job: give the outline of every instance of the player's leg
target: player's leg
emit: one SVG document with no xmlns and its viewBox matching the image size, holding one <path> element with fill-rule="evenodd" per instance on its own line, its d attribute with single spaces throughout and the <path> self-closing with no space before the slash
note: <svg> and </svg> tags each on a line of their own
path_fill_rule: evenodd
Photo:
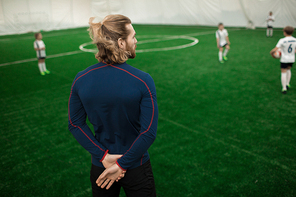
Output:
<svg viewBox="0 0 296 197">
<path fill-rule="evenodd" d="M 225 49 L 223 54 L 223 58 L 226 62 L 228 60 L 227 55 L 230 49 L 230 46 L 227 44 L 225 47 Z"/>
<path fill-rule="evenodd" d="M 273 28 L 271 26 L 270 31 L 270 37 L 274 36 L 273 35 Z"/>
<path fill-rule="evenodd" d="M 266 33 L 266 37 L 270 36 L 269 35 L 269 28 L 267 26 Z"/>
<path fill-rule="evenodd" d="M 287 67 L 286 78 L 287 76 L 286 82 L 287 86 L 286 84 L 288 90 L 291 86 L 290 87 L 291 73 L 291 66 L 289 66 Z"/>
<path fill-rule="evenodd" d="M 93 197 L 102 197 L 100 196 L 109 197 L 118 197 L 120 193 L 120 190 L 121 186 L 117 183 L 119 182 L 114 182 L 112 186 L 107 190 L 104 187 L 103 189 L 97 186 L 96 181 L 97 179 L 100 175 L 105 169 L 106 168 L 103 168 L 96 166 L 92 164 L 91 170 L 90 173 L 90 179 L 92 187 L 92 191 Z"/>
<path fill-rule="evenodd" d="M 220 63 L 224 63 L 223 58 L 222 60 L 223 47 L 221 47 L 220 46 L 218 55 Z"/>
<path fill-rule="evenodd" d="M 141 166 L 140 166 L 134 169 L 128 170 L 127 171 L 124 178 L 122 178 L 119 182 L 123 188 L 125 192 L 127 197 L 156 197 L 156 195 L 155 184 L 152 170 L 150 161 L 148 161 Z"/>
<path fill-rule="evenodd" d="M 45 62 L 44 64 L 45 60 L 45 59 L 42 58 L 41 61 L 42 68 L 44 72 L 46 71 Z"/>
<path fill-rule="evenodd" d="M 50 72 L 51 71 L 47 70 L 45 62 L 45 57 L 41 60 L 43 60 L 42 65 L 43 69 L 46 74 L 50 74 Z"/>
<path fill-rule="evenodd" d="M 43 62 L 46 74 L 50 74 L 51 73 L 46 67 L 45 60 L 44 63 Z"/>
<path fill-rule="evenodd" d="M 286 85 L 287 87 L 287 76 L 286 69 L 281 69 L 281 77 L 282 91 L 283 94 L 286 94 L 287 89 Z"/>
<path fill-rule="evenodd" d="M 41 75 L 45 75 L 45 70 L 43 68 L 43 63 L 42 59 L 38 59 L 38 67 Z"/>
<path fill-rule="evenodd" d="M 281 76 L 282 92 L 284 94 L 286 94 L 287 90 L 287 64 L 285 63 L 281 63 Z"/>
</svg>

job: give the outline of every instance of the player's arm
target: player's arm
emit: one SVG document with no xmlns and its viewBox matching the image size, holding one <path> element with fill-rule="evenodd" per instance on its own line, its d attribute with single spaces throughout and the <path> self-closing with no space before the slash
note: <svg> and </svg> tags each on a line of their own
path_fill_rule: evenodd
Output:
<svg viewBox="0 0 296 197">
<path fill-rule="evenodd" d="M 273 57 L 273 53 L 283 46 L 283 44 L 282 46 L 283 41 L 281 38 L 276 45 L 275 48 L 273 48 L 270 52 L 270 53 Z"/>
<path fill-rule="evenodd" d="M 86 119 L 87 115 L 79 96 L 76 90 L 76 82 L 79 78 L 76 77 L 72 85 L 68 106 L 68 127 L 70 131 L 76 139 L 92 156 L 93 157 L 97 158 L 102 162 L 109 151 L 101 144 L 97 141 L 92 132 L 88 126 L 86 122 Z"/>
<path fill-rule="evenodd" d="M 276 47 L 274 48 L 270 51 L 271 56 L 272 55 L 274 55 L 272 54 L 280 48 Z"/>
<path fill-rule="evenodd" d="M 35 51 L 39 51 L 40 50 L 36 43 L 34 41 L 34 49 Z"/>
<path fill-rule="evenodd" d="M 217 44 L 217 48 L 220 48 L 220 41 L 218 31 L 216 31 L 215 35 Z"/>
<path fill-rule="evenodd" d="M 143 157 L 143 156 L 154 141 L 156 137 L 157 126 L 158 120 L 158 110 L 155 85 L 151 76 L 147 74 L 146 80 L 143 81 L 143 94 L 142 99 L 140 105 L 140 112 L 141 110 L 140 119 L 141 129 L 138 136 L 135 140 L 131 146 L 124 154 L 121 158 L 116 161 L 117 165 L 123 170 L 129 169 L 134 163 Z"/>
<path fill-rule="evenodd" d="M 226 40 L 228 44 L 229 45 L 230 45 L 229 36 L 226 36 Z"/>
<path fill-rule="evenodd" d="M 37 44 L 36 45 L 36 40 L 34 43 L 34 49 L 35 51 L 39 51 L 40 50 Z"/>
<path fill-rule="evenodd" d="M 217 46 L 217 48 L 220 48 L 219 39 L 220 38 L 216 38 Z"/>
</svg>

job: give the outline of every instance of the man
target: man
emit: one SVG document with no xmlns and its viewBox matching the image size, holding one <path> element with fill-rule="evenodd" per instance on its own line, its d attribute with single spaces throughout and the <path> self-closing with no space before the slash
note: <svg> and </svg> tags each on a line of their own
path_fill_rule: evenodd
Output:
<svg viewBox="0 0 296 197">
<path fill-rule="evenodd" d="M 131 66 L 125 62 L 130 58 L 135 58 L 136 54 L 135 52 L 137 40 L 135 37 L 136 34 L 129 18 L 121 15 L 109 15 L 101 22 L 95 23 L 93 18 L 90 19 L 90 26 L 89 31 L 91 36 L 99 51 L 95 56 L 100 62 L 89 67 L 85 70 L 78 73 L 72 85 L 69 101 L 69 129 L 78 142 L 91 154 L 92 158 L 91 178 L 93 196 L 119 196 L 120 189 L 122 186 L 127 196 L 147 197 L 156 196 L 154 180 L 149 157 L 147 150 L 152 144 L 156 137 L 158 114 L 155 85 L 150 75 Z M 86 122 L 86 116 L 94 128 L 95 136 L 91 131 Z"/>
<path fill-rule="evenodd" d="M 225 29 L 223 23 L 219 23 L 218 26 L 218 30 L 216 32 L 216 37 L 217 47 L 219 50 L 218 56 L 219 58 L 219 62 L 223 64 L 224 62 L 228 60 L 227 55 L 228 52 L 230 48 L 230 43 L 227 30 Z M 223 49 L 225 48 L 224 53 L 223 53 Z M 223 54 L 223 58 L 222 56 L 222 52 Z"/>
<path fill-rule="evenodd" d="M 273 53 L 279 49 L 281 49 L 281 56 L 280 60 L 281 64 L 281 75 L 282 93 L 285 94 L 287 93 L 287 89 L 291 88 L 290 84 L 291 74 L 291 66 L 292 68 L 294 61 L 295 63 L 295 57 L 296 39 L 292 36 L 294 29 L 294 28 L 290 26 L 286 26 L 283 30 L 283 35 L 284 33 L 285 38 L 281 38 L 278 42 L 275 48 L 270 51 L 270 54 L 273 55 Z"/>
<path fill-rule="evenodd" d="M 272 37 L 273 35 L 273 23 L 275 19 L 272 12 L 270 12 L 269 15 L 266 20 L 267 21 L 267 25 L 266 36 L 268 37 Z"/>
</svg>

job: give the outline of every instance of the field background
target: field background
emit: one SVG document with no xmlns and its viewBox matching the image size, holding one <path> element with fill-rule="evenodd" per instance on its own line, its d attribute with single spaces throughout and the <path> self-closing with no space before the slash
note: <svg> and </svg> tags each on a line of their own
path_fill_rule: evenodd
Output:
<svg viewBox="0 0 296 197">
<path fill-rule="evenodd" d="M 286 95 L 281 95 L 280 72 L 279 61 L 270 57 L 269 52 L 276 44 L 279 38 L 283 37 L 282 30 L 275 29 L 273 38 L 266 38 L 264 29 L 251 30 L 232 28 L 228 28 L 231 45 L 231 49 L 228 56 L 229 60 L 224 64 L 218 63 L 218 53 L 214 34 L 217 27 L 172 26 L 134 25 L 138 38 L 138 49 L 158 48 L 183 45 L 193 41 L 179 39 L 140 44 L 143 41 L 151 39 L 157 35 L 191 35 L 199 40 L 198 45 L 178 50 L 138 53 L 136 59 L 127 61 L 131 65 L 149 73 L 154 79 L 156 85 L 159 110 L 159 121 L 157 139 L 149 150 L 156 183 L 157 197 L 218 196 L 296 196 L 296 104 L 296 77 L 295 68 L 292 69 L 291 88 Z M 52 73 L 43 77 L 39 73 L 33 47 L 34 34 L 0 36 L 0 132 L 0 196 L 65 196 L 76 197 L 91 196 L 91 189 L 89 179 L 91 160 L 89 153 L 82 148 L 68 130 L 67 107 L 71 85 L 76 73 L 97 62 L 93 54 L 79 51 L 79 45 L 90 41 L 86 28 L 43 32 L 48 58 L 45 63 Z M 10 63 L 26 60 L 22 63 Z"/>
</svg>

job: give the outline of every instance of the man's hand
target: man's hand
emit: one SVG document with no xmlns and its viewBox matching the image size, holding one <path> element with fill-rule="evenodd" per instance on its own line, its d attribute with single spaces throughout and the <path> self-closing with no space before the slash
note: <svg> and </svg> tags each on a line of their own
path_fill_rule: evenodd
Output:
<svg viewBox="0 0 296 197">
<path fill-rule="evenodd" d="M 104 170 L 104 171 L 99 177 L 96 182 L 99 187 L 104 188 L 106 187 L 107 190 L 111 187 L 114 182 L 120 180 L 124 175 L 126 171 L 124 171 L 115 163 L 108 168 Z"/>
<path fill-rule="evenodd" d="M 108 154 L 107 152 L 107 154 L 102 162 L 103 166 L 106 168 L 108 168 L 114 164 L 115 164 L 115 162 L 123 155 L 118 155 Z"/>
</svg>

